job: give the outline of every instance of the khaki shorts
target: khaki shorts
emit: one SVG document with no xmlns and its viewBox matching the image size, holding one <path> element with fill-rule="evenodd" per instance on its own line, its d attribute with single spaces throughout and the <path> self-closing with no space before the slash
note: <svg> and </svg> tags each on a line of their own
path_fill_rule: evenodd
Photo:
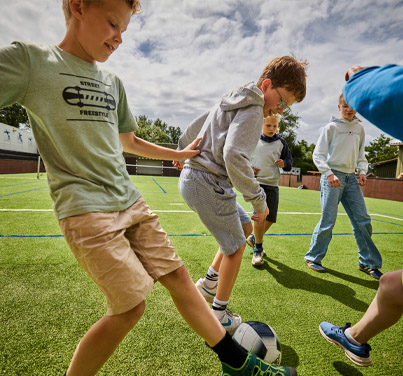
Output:
<svg viewBox="0 0 403 376">
<path fill-rule="evenodd" d="M 168 236 L 159 223 L 158 216 L 152 213 L 141 196 L 132 206 L 123 211 L 106 213 L 102 212 L 94 212 L 62 219 L 59 223 L 66 240 L 76 258 L 82 267 L 94 281 L 105 296 L 108 308 L 106 314 L 110 316 L 126 312 L 135 307 L 146 298 L 156 280 L 165 275 L 177 269 L 183 265 Z"/>
</svg>

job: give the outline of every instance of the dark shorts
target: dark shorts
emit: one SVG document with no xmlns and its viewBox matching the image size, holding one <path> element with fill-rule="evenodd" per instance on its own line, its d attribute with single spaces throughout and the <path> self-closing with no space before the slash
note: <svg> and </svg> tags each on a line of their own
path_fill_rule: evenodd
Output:
<svg viewBox="0 0 403 376">
<path fill-rule="evenodd" d="M 276 223 L 278 209 L 279 199 L 279 188 L 275 186 L 270 186 L 261 184 L 260 186 L 263 188 L 266 194 L 266 202 L 269 209 L 269 213 L 267 217 L 266 218 L 267 221 L 274 223 Z"/>
</svg>

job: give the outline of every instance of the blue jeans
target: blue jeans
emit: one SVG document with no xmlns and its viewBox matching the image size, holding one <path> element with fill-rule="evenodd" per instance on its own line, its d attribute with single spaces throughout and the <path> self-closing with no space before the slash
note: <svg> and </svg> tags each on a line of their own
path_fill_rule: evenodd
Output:
<svg viewBox="0 0 403 376">
<path fill-rule="evenodd" d="M 320 186 L 321 190 L 321 199 L 322 215 L 320 221 L 316 226 L 312 237 L 309 251 L 305 254 L 305 260 L 320 263 L 325 256 L 332 236 L 332 231 L 336 221 L 339 202 L 341 202 L 350 220 L 358 248 L 359 262 L 368 267 L 380 269 L 382 265 L 382 258 L 378 250 L 371 237 L 372 233 L 371 219 L 367 211 L 363 195 L 354 173 L 345 173 L 337 171 L 333 171 L 340 181 L 341 185 L 339 188 L 331 188 L 325 175 L 321 176 Z"/>
</svg>

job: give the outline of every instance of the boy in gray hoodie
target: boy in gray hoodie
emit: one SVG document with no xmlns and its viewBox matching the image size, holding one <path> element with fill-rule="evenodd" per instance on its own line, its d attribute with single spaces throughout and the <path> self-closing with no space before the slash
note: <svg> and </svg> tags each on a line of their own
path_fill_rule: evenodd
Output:
<svg viewBox="0 0 403 376">
<path fill-rule="evenodd" d="M 231 292 L 237 277 L 246 243 L 246 238 L 252 231 L 250 218 L 237 202 L 233 186 L 242 194 L 246 202 L 252 203 L 255 214 L 251 217 L 261 227 L 269 212 L 265 199 L 265 193 L 255 178 L 251 163 L 251 157 L 260 136 L 264 117 L 283 112 L 284 108 L 302 100 L 306 93 L 306 62 L 300 62 L 293 57 L 285 56 L 273 59 L 267 64 L 257 83 L 251 82 L 235 89 L 222 97 L 220 101 L 210 110 L 193 121 L 187 128 L 179 141 L 179 149 L 182 149 L 198 137 L 203 137 L 198 147 L 202 153 L 186 160 L 179 181 L 179 190 L 190 208 L 196 212 L 203 223 L 215 238 L 219 245 L 219 249 L 205 277 L 199 280 L 196 285 L 206 300 L 213 303 L 212 308 L 215 315 L 231 335 L 242 322 L 240 317 L 227 309 Z"/>
</svg>

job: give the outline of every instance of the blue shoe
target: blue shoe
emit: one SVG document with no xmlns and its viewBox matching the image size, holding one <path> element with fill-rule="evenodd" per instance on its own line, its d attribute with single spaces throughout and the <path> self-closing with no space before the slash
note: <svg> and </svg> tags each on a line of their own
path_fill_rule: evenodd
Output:
<svg viewBox="0 0 403 376">
<path fill-rule="evenodd" d="M 246 242 L 250 247 L 254 248 L 255 246 L 255 239 L 254 234 L 252 234 L 246 239 Z"/>
<path fill-rule="evenodd" d="M 379 269 L 367 267 L 361 263 L 358 264 L 358 269 L 363 272 L 369 275 L 373 278 L 379 280 L 383 273 L 379 271 Z"/>
<path fill-rule="evenodd" d="M 351 327 L 351 323 L 347 323 L 344 327 L 339 327 L 335 326 L 330 323 L 326 322 L 322 322 L 319 327 L 319 330 L 323 337 L 329 342 L 343 349 L 347 357 L 354 363 L 359 366 L 370 366 L 373 364 L 372 359 L 369 353 L 371 349 L 370 345 L 366 344 L 359 346 L 352 344 L 347 338 L 344 333 L 347 328 Z"/>
<path fill-rule="evenodd" d="M 297 372 L 294 368 L 282 366 L 275 366 L 271 364 L 267 363 L 256 357 L 257 356 L 249 351 L 247 359 L 241 368 L 235 369 L 224 363 L 222 363 L 222 372 L 221 376 L 297 376 Z"/>
<path fill-rule="evenodd" d="M 319 263 L 315 263 L 311 261 L 305 260 L 304 260 L 307 266 L 311 269 L 318 272 L 323 273 L 326 271 L 324 267 Z"/>
</svg>

